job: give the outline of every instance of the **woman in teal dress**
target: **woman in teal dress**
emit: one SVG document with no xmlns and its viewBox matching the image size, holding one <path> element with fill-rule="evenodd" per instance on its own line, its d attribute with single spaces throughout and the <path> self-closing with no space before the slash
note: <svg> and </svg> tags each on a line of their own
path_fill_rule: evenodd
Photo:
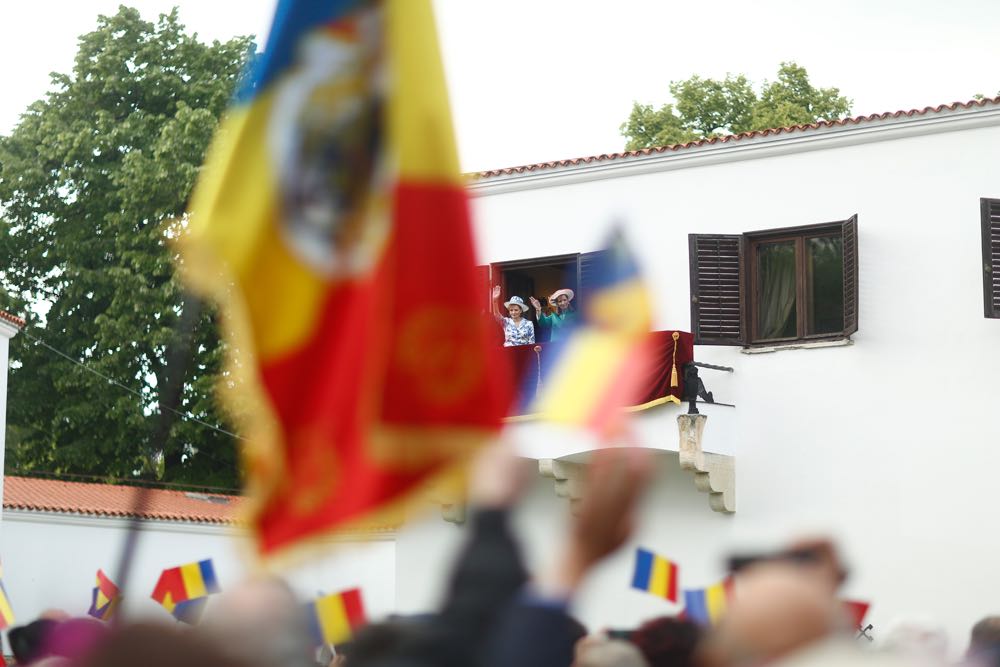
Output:
<svg viewBox="0 0 1000 667">
<path fill-rule="evenodd" d="M 555 312 L 543 314 L 541 310 L 541 303 L 534 297 L 530 297 L 530 301 L 535 310 L 537 320 L 541 329 L 549 330 L 549 341 L 555 342 L 565 340 L 576 325 L 578 320 L 578 314 L 572 304 L 575 295 L 572 289 L 564 288 L 556 291 L 549 298 L 549 305 L 555 304 Z"/>
</svg>

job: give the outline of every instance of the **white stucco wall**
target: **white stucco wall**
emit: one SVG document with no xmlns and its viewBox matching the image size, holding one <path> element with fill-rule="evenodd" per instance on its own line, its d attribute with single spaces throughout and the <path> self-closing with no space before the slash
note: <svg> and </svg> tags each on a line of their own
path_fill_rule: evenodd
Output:
<svg viewBox="0 0 1000 667">
<path fill-rule="evenodd" d="M 4 583 L 19 622 L 29 622 L 45 609 L 56 607 L 81 616 L 88 610 L 97 568 L 115 578 L 128 523 L 119 519 L 83 517 L 8 510 L 4 513 L 3 555 Z M 248 541 L 242 532 L 228 527 L 177 522 L 148 522 L 140 535 L 123 610 L 132 616 L 171 621 L 170 615 L 150 597 L 162 570 L 211 557 L 222 590 L 238 585 L 253 564 L 247 558 Z M 322 556 L 283 573 L 304 602 L 320 594 L 361 586 L 366 610 L 375 618 L 392 612 L 395 607 L 395 544 L 392 534 L 366 540 L 348 537 L 332 540 Z M 211 614 L 211 598 L 205 613 Z"/>
<path fill-rule="evenodd" d="M 1000 421 L 996 417 L 1000 371 L 1000 321 L 983 318 L 979 198 L 1000 196 L 1000 121 L 994 109 L 963 125 L 940 118 L 901 124 L 899 132 L 844 133 L 843 137 L 787 148 L 810 134 L 783 140 L 784 149 L 753 149 L 753 143 L 711 150 L 711 157 L 683 153 L 648 174 L 613 163 L 488 180 L 474 187 L 480 261 L 492 262 L 596 250 L 614 221 L 622 221 L 655 293 L 657 328 L 690 330 L 688 233 L 735 233 L 859 217 L 860 329 L 850 346 L 748 355 L 737 348 L 698 346 L 695 359 L 735 367 L 732 377 L 706 371 L 703 375 L 719 401 L 736 403 L 736 409 L 707 406 L 706 449 L 737 456 L 737 514 L 716 515 L 677 466 L 676 455 L 663 454 L 663 469 L 647 501 L 638 542 L 680 562 L 682 587 L 704 586 L 721 576 L 720 561 L 732 547 L 770 547 L 801 532 L 830 532 L 840 540 L 854 568 L 846 594 L 874 603 L 868 618 L 878 630 L 900 614 L 927 613 L 945 623 L 957 650 L 977 617 L 1000 611 L 1000 584 L 993 561 L 1000 550 L 1000 507 L 994 490 L 1000 465 Z M 578 602 L 580 617 L 591 625 L 622 626 L 672 608 L 628 590 L 629 557 L 627 552 L 599 571 Z M 540 480 L 519 523 L 531 554 L 550 550 L 566 502 L 553 496 L 550 480 Z M 435 562 L 452 542 L 453 526 L 427 524 L 400 535 L 398 558 Z M 677 450 L 676 407 L 666 407 L 643 415 L 640 429 L 649 446 Z M 432 599 L 433 577 L 399 588 L 403 608 Z M 542 434 L 524 426 L 518 432 L 525 454 L 552 452 Z"/>
</svg>

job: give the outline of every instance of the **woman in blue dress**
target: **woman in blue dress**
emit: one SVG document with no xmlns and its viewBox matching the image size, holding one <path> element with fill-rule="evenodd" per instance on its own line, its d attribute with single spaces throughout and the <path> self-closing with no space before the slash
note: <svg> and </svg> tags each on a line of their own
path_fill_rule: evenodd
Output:
<svg viewBox="0 0 1000 667">
<path fill-rule="evenodd" d="M 502 317 L 496 304 L 500 296 L 501 289 L 499 285 L 493 288 L 492 298 L 494 317 L 503 328 L 504 334 L 504 347 L 531 344 L 535 343 L 534 323 L 522 316 L 526 311 L 526 303 L 518 296 L 513 296 L 504 305 L 507 309 L 509 317 Z"/>
</svg>

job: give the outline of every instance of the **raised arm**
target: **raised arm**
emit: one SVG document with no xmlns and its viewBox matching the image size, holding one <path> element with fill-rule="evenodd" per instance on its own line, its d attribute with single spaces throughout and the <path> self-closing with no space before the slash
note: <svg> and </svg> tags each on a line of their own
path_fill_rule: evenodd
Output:
<svg viewBox="0 0 1000 667">
<path fill-rule="evenodd" d="M 502 322 L 502 316 L 500 313 L 498 305 L 498 301 L 501 291 L 501 286 L 497 285 L 493 287 L 491 303 L 493 317 L 498 322 Z"/>
<path fill-rule="evenodd" d="M 539 300 L 532 295 L 529 299 L 534 308 L 537 320 L 540 326 L 546 327 L 551 326 L 551 315 L 547 313 L 543 313 L 541 309 L 541 304 Z"/>
</svg>

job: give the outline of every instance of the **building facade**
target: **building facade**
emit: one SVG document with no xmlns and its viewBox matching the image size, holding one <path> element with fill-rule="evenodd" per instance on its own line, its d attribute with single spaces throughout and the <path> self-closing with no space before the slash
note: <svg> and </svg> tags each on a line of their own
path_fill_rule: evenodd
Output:
<svg viewBox="0 0 1000 667">
<path fill-rule="evenodd" d="M 656 329 L 693 332 L 696 361 L 733 369 L 701 373 L 718 404 L 698 406 L 705 417 L 700 439 L 682 429 L 687 406 L 666 402 L 638 413 L 634 421 L 639 443 L 657 451 L 657 476 L 643 503 L 640 525 L 631 543 L 594 573 L 574 602 L 576 614 L 591 627 L 628 627 L 652 616 L 679 612 L 680 607 L 629 588 L 634 549 L 641 545 L 679 563 L 681 588 L 703 588 L 723 578 L 725 557 L 735 551 L 770 549 L 800 534 L 830 534 L 838 540 L 852 568 L 844 597 L 870 601 L 874 634 L 899 615 L 928 614 L 947 626 L 956 651 L 974 620 L 997 609 L 1000 581 L 994 574 L 1000 509 L 994 490 L 1000 463 L 1000 202 L 1000 99 L 750 134 L 672 147 L 480 173 L 471 185 L 482 274 L 509 295 L 545 297 L 557 287 L 571 287 L 586 302 L 586 260 L 616 225 L 624 230 L 653 292 Z M 121 518 L 8 504 L 3 523 L 4 564 L 12 603 L 22 600 L 29 616 L 48 606 L 85 607 L 96 567 L 111 568 L 126 525 Z M 465 528 L 432 513 L 397 530 L 340 539 L 351 545 L 293 580 L 302 593 L 360 584 L 374 614 L 425 611 L 436 603 Z M 530 565 L 543 568 L 554 556 L 574 499 L 587 492 L 579 482 L 595 442 L 581 435 L 528 421 L 509 427 L 527 466 L 541 471 L 514 519 Z M 154 520 L 137 559 L 139 591 L 164 568 L 207 557 L 217 558 L 223 584 L 244 567 L 237 554 L 245 539 L 233 525 Z M 22 584 L 13 572 L 32 572 Z"/>
</svg>

